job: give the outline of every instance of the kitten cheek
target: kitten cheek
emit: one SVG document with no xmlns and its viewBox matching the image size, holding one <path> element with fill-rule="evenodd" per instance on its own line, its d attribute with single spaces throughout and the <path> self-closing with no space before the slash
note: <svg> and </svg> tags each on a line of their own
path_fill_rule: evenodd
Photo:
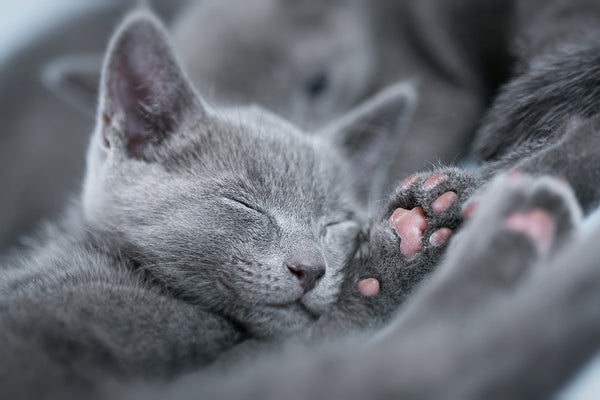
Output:
<svg viewBox="0 0 600 400">
<path fill-rule="evenodd" d="M 378 280 L 373 278 L 368 278 L 370 279 L 365 279 L 361 281 L 357 284 L 357 289 L 363 296 L 370 297 L 374 296 L 378 294 L 380 290 L 380 285 Z"/>
</svg>

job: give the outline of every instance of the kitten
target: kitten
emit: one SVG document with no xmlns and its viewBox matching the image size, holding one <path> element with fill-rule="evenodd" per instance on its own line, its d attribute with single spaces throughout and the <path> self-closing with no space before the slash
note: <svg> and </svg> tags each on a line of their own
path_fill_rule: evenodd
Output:
<svg viewBox="0 0 600 400">
<path fill-rule="evenodd" d="M 275 341 L 301 334 L 308 338 L 324 335 L 341 335 L 352 329 L 380 324 L 424 273 L 415 268 L 404 278 L 400 265 L 379 273 L 392 276 L 401 284 L 382 291 L 377 301 L 385 301 L 386 308 L 376 308 L 356 288 L 361 270 L 350 261 L 365 242 L 361 233 L 366 211 L 358 196 L 379 168 L 413 108 L 415 93 L 408 83 L 391 87 L 320 132 L 309 136 L 278 117 L 256 106 L 214 109 L 205 104 L 185 76 L 159 23 L 146 12 L 137 12 L 128 17 L 112 40 L 104 63 L 97 122 L 88 150 L 86 174 L 81 197 L 67 212 L 62 222 L 48 226 L 28 252 L 11 255 L 0 272 L 0 335 L 6 344 L 0 351 L 0 378 L 3 395 L 49 396 L 64 392 L 80 393 L 108 380 L 125 381 L 138 377 L 165 379 L 187 370 L 208 365 L 223 354 L 252 341 Z"/>
<path fill-rule="evenodd" d="M 586 213 L 598 205 L 597 137 L 600 126 L 598 113 L 597 40 L 600 36 L 598 2 L 583 1 L 516 2 L 514 46 L 519 49 L 516 75 L 500 92 L 479 133 L 475 148 L 484 161 L 481 177 L 464 178 L 467 172 L 446 169 L 410 176 L 397 192 L 398 198 L 391 203 L 392 226 L 400 238 L 398 260 L 428 256 L 429 246 L 436 232 L 428 228 L 412 237 L 409 227 L 416 229 L 437 215 L 432 203 L 449 192 L 472 191 L 502 170 L 518 169 L 533 173 L 551 173 L 565 178 L 573 186 L 574 194 L 570 194 L 563 183 L 545 179 L 538 181 L 513 175 L 495 183 L 480 198 L 473 219 L 455 239 L 437 273 L 411 299 L 389 328 L 361 348 L 361 342 L 343 346 L 325 355 L 312 355 L 298 364 L 295 357 L 278 359 L 277 370 L 267 364 L 263 369 L 245 370 L 225 385 L 219 376 L 173 386 L 169 394 L 218 395 L 234 398 L 249 396 L 268 399 L 288 392 L 290 398 L 357 398 L 380 397 L 422 398 L 543 398 L 556 394 L 599 348 L 598 307 L 600 288 L 597 264 L 598 252 L 594 233 L 583 240 L 574 234 L 581 214 L 577 201 Z M 449 194 L 439 205 L 455 207 L 457 203 Z M 440 197 L 421 197 L 431 185 Z M 393 218 L 411 212 L 410 219 Z M 377 257 L 367 263 L 379 263 Z"/>
</svg>

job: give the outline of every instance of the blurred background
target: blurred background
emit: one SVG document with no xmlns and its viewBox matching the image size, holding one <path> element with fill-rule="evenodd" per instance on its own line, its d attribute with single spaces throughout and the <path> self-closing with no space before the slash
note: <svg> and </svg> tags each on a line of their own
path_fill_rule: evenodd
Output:
<svg viewBox="0 0 600 400">
<path fill-rule="evenodd" d="M 88 104 L 87 113 L 78 112 L 77 101 L 69 103 L 50 90 L 53 84 L 48 73 L 56 62 L 63 62 L 66 55 L 93 56 L 94 68 L 99 69 L 100 58 L 115 27 L 125 14 L 135 4 L 136 0 L 55 0 L 51 1 L 31 0 L 20 0 L 13 2 L 3 1 L 0 16 L 0 114 L 2 118 L 0 129 L 0 253 L 22 241 L 22 236 L 33 232 L 44 220 L 56 218 L 70 198 L 78 192 L 85 165 L 85 150 L 94 122 L 94 104 Z M 161 17 L 168 21 L 183 0 L 157 0 L 152 3 Z M 73 98 L 78 99 L 76 92 Z"/>
<path fill-rule="evenodd" d="M 54 25 L 92 8 L 103 7 L 108 4 L 117 2 L 114 0 L 105 0 L 101 2 L 90 0 L 54 0 L 50 2 L 39 0 L 22 0 L 15 2 L 3 2 L 0 18 L 0 63 L 3 63 L 10 54 L 36 37 L 49 29 Z"/>
</svg>

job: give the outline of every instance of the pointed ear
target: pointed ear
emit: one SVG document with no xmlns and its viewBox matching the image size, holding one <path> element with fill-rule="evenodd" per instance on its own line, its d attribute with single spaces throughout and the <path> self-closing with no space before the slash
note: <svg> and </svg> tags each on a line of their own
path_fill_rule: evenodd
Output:
<svg viewBox="0 0 600 400">
<path fill-rule="evenodd" d="M 356 181 L 356 188 L 362 199 L 377 198 L 382 195 L 384 184 L 390 163 L 401 143 L 402 136 L 408 128 L 412 113 L 416 105 L 417 94 L 413 84 L 407 82 L 403 82 L 386 88 L 365 102 L 349 112 L 345 116 L 326 127 L 323 133 L 328 136 L 342 151 L 349 159 L 355 171 Z"/>
<path fill-rule="evenodd" d="M 96 114 L 102 63 L 102 57 L 97 54 L 74 54 L 60 57 L 49 62 L 42 67 L 41 75 L 43 83 L 52 93 L 72 107 L 85 114 L 94 117 Z"/>
<path fill-rule="evenodd" d="M 191 84 L 185 76 L 176 59 L 164 29 L 158 20 L 146 11 L 139 11 L 129 16 L 117 31 L 111 42 L 103 69 L 100 88 L 100 102 L 98 120 L 104 145 L 124 150 L 128 156 L 135 158 L 143 158 L 164 140 L 176 131 L 189 115 L 203 112 L 202 106 Z"/>
</svg>

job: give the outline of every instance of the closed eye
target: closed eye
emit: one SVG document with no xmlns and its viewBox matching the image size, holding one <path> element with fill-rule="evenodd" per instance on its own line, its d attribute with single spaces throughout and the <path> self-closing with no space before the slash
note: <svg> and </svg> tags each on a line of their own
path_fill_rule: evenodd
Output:
<svg viewBox="0 0 600 400">
<path fill-rule="evenodd" d="M 263 210 L 256 206 L 246 201 L 239 198 L 228 197 L 224 197 L 222 198 L 238 207 L 242 207 L 249 210 L 259 213 L 264 214 L 266 214 Z"/>
<path fill-rule="evenodd" d="M 238 197 L 228 196 L 223 196 L 223 200 L 230 204 L 234 207 L 241 210 L 252 213 L 252 214 L 256 215 L 262 219 L 266 219 L 273 226 L 278 226 L 277 221 L 267 212 L 264 209 L 257 205 Z"/>
<path fill-rule="evenodd" d="M 340 231 L 354 231 L 354 230 L 358 231 L 359 225 L 355 220 L 347 218 L 339 220 L 333 220 L 327 223 L 322 227 L 321 231 L 321 235 L 327 234 L 326 233 L 331 230 Z"/>
</svg>

